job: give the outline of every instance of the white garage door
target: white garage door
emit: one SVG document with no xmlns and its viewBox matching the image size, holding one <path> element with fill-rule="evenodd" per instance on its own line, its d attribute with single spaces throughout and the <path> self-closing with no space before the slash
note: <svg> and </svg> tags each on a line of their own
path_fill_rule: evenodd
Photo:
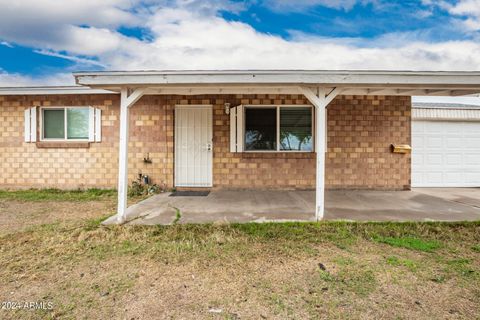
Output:
<svg viewBox="0 0 480 320">
<path fill-rule="evenodd" d="M 480 122 L 434 121 L 412 121 L 412 187 L 480 187 Z"/>
</svg>

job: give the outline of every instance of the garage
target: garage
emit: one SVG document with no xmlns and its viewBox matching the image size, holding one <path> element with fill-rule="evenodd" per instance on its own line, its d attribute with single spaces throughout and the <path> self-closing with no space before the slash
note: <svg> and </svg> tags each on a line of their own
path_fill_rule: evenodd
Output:
<svg viewBox="0 0 480 320">
<path fill-rule="evenodd" d="M 415 104 L 412 110 L 412 187 L 480 187 L 480 107 L 472 106 L 445 104 Z"/>
</svg>

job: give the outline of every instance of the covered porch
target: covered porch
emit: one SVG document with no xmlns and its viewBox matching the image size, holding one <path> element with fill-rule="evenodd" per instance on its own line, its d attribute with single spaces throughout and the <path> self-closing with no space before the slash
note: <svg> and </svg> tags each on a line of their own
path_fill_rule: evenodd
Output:
<svg viewBox="0 0 480 320">
<path fill-rule="evenodd" d="M 131 210 L 127 209 L 128 171 L 129 124 L 130 109 L 145 95 L 163 95 L 198 96 L 215 94 L 248 95 L 264 94 L 269 95 L 303 95 L 314 108 L 314 147 L 312 151 L 315 155 L 316 171 L 315 191 L 309 194 L 314 197 L 314 205 L 302 207 L 302 212 L 296 211 L 297 218 L 292 220 L 303 219 L 303 214 L 307 215 L 307 220 L 320 220 L 326 218 L 325 201 L 325 170 L 327 143 L 326 135 L 327 122 L 326 109 L 337 96 L 410 96 L 415 95 L 434 96 L 456 96 L 480 93 L 480 72 L 415 72 L 393 71 L 304 71 L 258 70 L 256 71 L 151 71 L 129 72 L 96 72 L 76 73 L 75 77 L 78 84 L 93 88 L 109 90 L 120 94 L 119 174 L 118 179 L 118 209 L 115 222 L 122 223 L 126 221 Z M 235 145 L 231 145 L 231 152 L 244 152 L 243 148 L 235 151 Z M 207 186 L 215 188 L 215 177 Z M 195 203 L 196 209 L 202 209 L 202 203 Z M 156 206 L 167 205 L 168 210 L 168 203 L 157 202 Z M 243 139 L 243 135 L 237 135 L 237 141 Z M 189 106 L 193 113 L 196 106 Z M 225 104 L 225 108 L 236 107 Z M 385 145 L 395 141 L 384 141 Z M 212 146 L 208 145 L 208 151 L 212 151 Z M 235 135 L 231 134 L 230 143 Z"/>
<path fill-rule="evenodd" d="M 167 225 L 179 223 L 236 223 L 257 222 L 314 221 L 315 191 L 243 191 L 214 191 L 207 194 L 184 193 L 184 195 L 174 196 L 170 193 L 165 193 L 154 196 L 127 208 L 126 224 L 157 225 Z M 439 188 L 422 188 L 408 191 L 327 190 L 325 194 L 325 220 L 368 221 L 467 221 L 480 219 L 480 189 L 470 188 L 447 189 Z M 107 220 L 105 224 L 113 224 L 117 223 L 115 216 Z"/>
</svg>

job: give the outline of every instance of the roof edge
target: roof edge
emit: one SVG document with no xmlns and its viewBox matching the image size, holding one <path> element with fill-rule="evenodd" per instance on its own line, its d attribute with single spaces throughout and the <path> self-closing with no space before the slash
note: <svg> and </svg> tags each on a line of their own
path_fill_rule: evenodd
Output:
<svg viewBox="0 0 480 320">
<path fill-rule="evenodd" d="M 3 95 L 48 95 L 71 94 L 117 94 L 111 91 L 100 89 L 93 89 L 88 87 L 82 86 L 33 86 L 31 87 L 0 87 L 0 96 Z"/>
</svg>

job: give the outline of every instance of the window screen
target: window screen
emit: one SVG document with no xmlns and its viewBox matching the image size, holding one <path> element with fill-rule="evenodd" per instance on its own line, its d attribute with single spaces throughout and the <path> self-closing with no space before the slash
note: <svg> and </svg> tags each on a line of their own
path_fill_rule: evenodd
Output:
<svg viewBox="0 0 480 320">
<path fill-rule="evenodd" d="M 64 109 L 59 110 L 55 109 L 48 110 L 46 108 L 43 112 L 43 137 L 46 139 L 65 139 L 65 122 Z"/>
<path fill-rule="evenodd" d="M 312 109 L 309 107 L 303 108 L 297 107 L 293 108 L 285 107 L 280 107 L 280 150 L 293 151 L 313 151 L 312 126 Z"/>
<path fill-rule="evenodd" d="M 245 113 L 245 150 L 264 150 L 268 151 L 277 149 L 276 144 L 277 109 L 275 108 L 246 108 Z"/>
<path fill-rule="evenodd" d="M 67 111 L 67 139 L 88 139 L 89 135 L 89 108 L 68 108 Z"/>
</svg>

